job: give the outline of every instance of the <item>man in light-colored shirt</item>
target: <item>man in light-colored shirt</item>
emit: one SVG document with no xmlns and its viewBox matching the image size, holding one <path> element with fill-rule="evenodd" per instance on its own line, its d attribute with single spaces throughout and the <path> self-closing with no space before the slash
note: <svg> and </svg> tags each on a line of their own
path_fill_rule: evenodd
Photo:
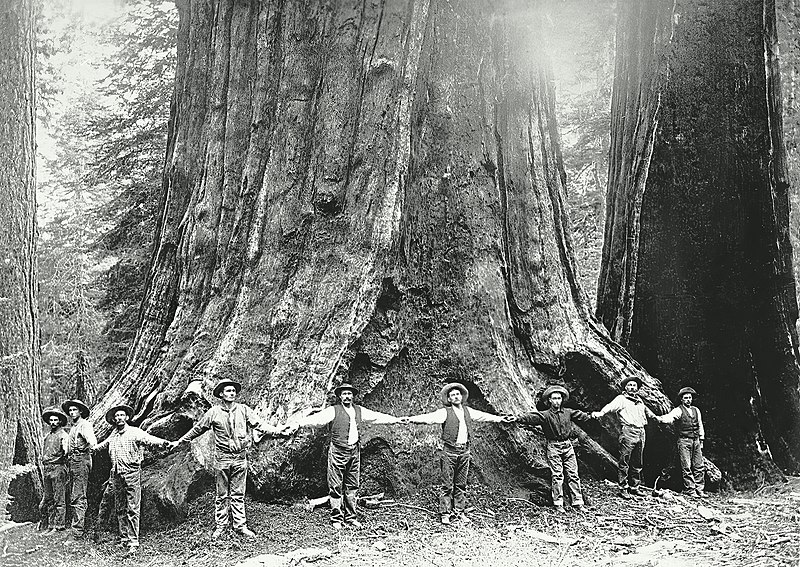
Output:
<svg viewBox="0 0 800 567">
<path fill-rule="evenodd" d="M 328 456 L 327 477 L 332 514 L 331 519 L 333 528 L 341 530 L 343 522 L 360 529 L 362 524 L 357 520 L 356 495 L 360 481 L 360 440 L 359 427 L 361 423 L 390 424 L 401 423 L 401 419 L 390 415 L 370 410 L 354 403 L 354 398 L 359 391 L 349 383 L 344 383 L 334 390 L 339 403 L 287 425 L 283 431 L 288 434 L 294 433 L 300 427 L 318 427 L 330 424 L 329 434 L 330 442 Z"/>
<path fill-rule="evenodd" d="M 70 489 L 70 500 L 72 511 L 72 534 L 74 538 L 81 538 L 84 534 L 87 503 L 86 495 L 89 476 L 92 464 L 91 448 L 97 445 L 97 440 L 92 425 L 88 420 L 89 409 L 81 400 L 71 399 L 63 403 L 61 407 L 70 419 L 68 462 L 69 466 L 68 484 Z"/>
<path fill-rule="evenodd" d="M 115 504 L 121 540 L 128 548 L 128 555 L 135 554 L 139 546 L 139 527 L 141 496 L 141 464 L 144 454 L 144 445 L 161 446 L 170 446 L 170 441 L 153 436 L 138 428 L 128 424 L 134 413 L 130 406 L 122 404 L 109 409 L 105 417 L 108 423 L 116 427 L 108 437 L 93 449 L 97 451 L 107 448 L 111 459 L 111 475 L 115 496 Z"/>
<path fill-rule="evenodd" d="M 440 396 L 443 407 L 433 412 L 407 417 L 408 421 L 419 424 L 442 424 L 442 438 L 443 444 L 440 454 L 442 488 L 439 501 L 439 509 L 442 524 L 450 524 L 451 520 L 463 517 L 466 506 L 466 487 L 471 457 L 469 445 L 472 431 L 472 422 L 512 422 L 516 419 L 512 416 L 499 416 L 468 408 L 464 404 L 469 395 L 467 388 L 459 383 L 448 383 L 441 389 Z"/>
<path fill-rule="evenodd" d="M 621 498 L 630 499 L 633 495 L 642 496 L 640 489 L 644 445 L 646 440 L 645 429 L 648 418 L 655 419 L 655 415 L 644 403 L 638 393 L 642 383 L 638 377 L 628 377 L 621 382 L 620 388 L 624 391 L 599 411 L 592 412 L 591 417 L 598 419 L 609 413 L 617 413 L 622 426 L 619 441 L 618 479 Z"/>
<path fill-rule="evenodd" d="M 211 539 L 218 539 L 230 522 L 236 532 L 247 537 L 256 536 L 247 526 L 244 501 L 248 465 L 246 455 L 247 448 L 252 444 L 254 432 L 259 437 L 264 433 L 279 434 L 279 430 L 269 424 L 250 407 L 234 401 L 241 389 L 241 384 L 232 380 L 221 380 L 214 388 L 213 395 L 221 399 L 222 405 L 211 407 L 196 424 L 172 446 L 191 441 L 206 431 L 212 430 L 214 442 L 214 467 L 216 483 L 215 516 L 216 526 Z"/>
<path fill-rule="evenodd" d="M 43 498 L 40 504 L 40 526 L 48 525 L 51 533 L 65 529 L 66 458 L 68 446 L 67 434 L 63 428 L 67 421 L 66 415 L 54 407 L 43 412 L 42 419 L 49 425 L 49 430 L 43 441 Z"/>
<path fill-rule="evenodd" d="M 670 412 L 662 416 L 656 417 L 658 421 L 669 424 L 677 421 L 676 427 L 677 447 L 682 471 L 685 494 L 702 498 L 705 497 L 704 488 L 704 464 L 702 450 L 705 433 L 700 410 L 692 404 L 696 391 L 690 387 L 683 387 L 678 394 L 681 403 Z"/>
</svg>

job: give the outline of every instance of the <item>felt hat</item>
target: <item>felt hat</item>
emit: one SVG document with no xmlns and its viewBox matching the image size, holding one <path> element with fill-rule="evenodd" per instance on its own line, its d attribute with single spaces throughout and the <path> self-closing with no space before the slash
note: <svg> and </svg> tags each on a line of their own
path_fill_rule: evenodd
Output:
<svg viewBox="0 0 800 567">
<path fill-rule="evenodd" d="M 341 392 L 345 390 L 349 390 L 353 392 L 354 397 L 359 394 L 359 390 L 355 387 L 349 383 L 345 382 L 339 386 L 334 389 L 334 394 L 338 397 L 340 397 Z"/>
<path fill-rule="evenodd" d="M 90 411 L 87 405 L 82 401 L 78 399 L 70 399 L 61 404 L 61 408 L 67 416 L 69 413 L 69 408 L 73 406 L 78 408 L 81 417 L 85 418 L 89 418 Z"/>
<path fill-rule="evenodd" d="M 45 410 L 42 414 L 42 420 L 49 424 L 49 417 L 55 416 L 59 418 L 60 424 L 62 426 L 66 425 L 67 421 L 67 416 L 63 413 L 57 408 L 53 407 Z"/>
<path fill-rule="evenodd" d="M 443 405 L 447 406 L 451 405 L 448 397 L 451 390 L 457 389 L 461 392 L 462 396 L 462 403 L 468 399 L 469 395 L 468 389 L 464 385 L 460 383 L 455 382 L 451 382 L 444 385 L 440 392 L 440 398 Z"/>
<path fill-rule="evenodd" d="M 680 399 L 684 394 L 688 393 L 694 395 L 692 396 L 697 396 L 697 393 L 693 388 L 689 387 L 683 387 L 678 393 L 678 398 Z"/>
<path fill-rule="evenodd" d="M 552 393 L 561 393 L 563 397 L 563 401 L 566 402 L 569 398 L 569 394 L 568 390 L 564 387 L 556 384 L 557 385 L 551 385 L 546 388 L 542 394 L 542 399 L 549 404 L 549 398 Z"/>
<path fill-rule="evenodd" d="M 241 390 L 241 383 L 233 380 L 227 379 L 221 379 L 216 385 L 213 390 L 213 396 L 221 398 L 221 394 L 223 389 L 227 386 L 232 386 L 235 388 L 237 395 Z"/>
<path fill-rule="evenodd" d="M 624 391 L 626 386 L 628 382 L 635 381 L 640 389 L 643 385 L 643 384 L 642 380 L 637 377 L 633 376 L 631 376 L 622 380 L 619 385 L 620 390 Z"/>
<path fill-rule="evenodd" d="M 134 412 L 133 408 L 125 404 L 120 404 L 112 407 L 105 413 L 105 418 L 108 423 L 112 425 L 116 425 L 114 420 L 114 416 L 116 412 L 121 410 L 125 412 L 128 416 L 129 420 L 134 416 Z"/>
</svg>

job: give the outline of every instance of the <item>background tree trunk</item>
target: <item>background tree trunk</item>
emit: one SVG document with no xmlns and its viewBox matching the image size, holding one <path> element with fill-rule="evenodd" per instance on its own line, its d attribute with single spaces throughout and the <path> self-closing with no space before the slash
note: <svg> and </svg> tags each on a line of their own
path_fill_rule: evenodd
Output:
<svg viewBox="0 0 800 567">
<path fill-rule="evenodd" d="M 40 434 L 42 430 L 39 404 L 39 352 L 37 318 L 35 254 L 36 209 L 35 160 L 34 37 L 33 1 L 29 0 L 7 0 L 0 4 L 0 84 L 0 180 L 0 305 L 0 516 L 6 511 L 8 493 L 15 497 L 8 508 L 15 520 L 30 519 L 36 516 L 41 483 L 37 466 L 40 461 Z"/>
<path fill-rule="evenodd" d="M 800 395 L 797 358 L 797 307 L 788 230 L 787 170 L 784 157 L 780 87 L 776 54 L 775 7 L 771 0 L 722 0 L 712 3 L 689 0 L 677 2 L 673 14 L 670 2 L 622 2 L 618 35 L 618 58 L 613 107 L 612 154 L 609 182 L 605 248 L 598 297 L 598 315 L 611 332 L 652 375 L 659 377 L 671 395 L 684 385 L 696 387 L 706 418 L 707 452 L 739 481 L 759 481 L 781 474 L 774 466 L 797 472 L 800 455 Z"/>
<path fill-rule="evenodd" d="M 223 376 L 243 381 L 242 399 L 277 422 L 325 402 L 334 386 L 347 377 L 362 389 L 365 406 L 402 415 L 436 409 L 440 384 L 456 378 L 468 384 L 472 406 L 495 412 L 528 412 L 546 381 L 565 380 L 577 406 L 593 409 L 612 398 L 623 375 L 643 376 L 647 401 L 660 414 L 671 405 L 654 380 L 594 321 L 577 279 L 564 205 L 564 184 L 551 79 L 541 51 L 542 33 L 535 3 L 415 0 L 331 2 L 203 2 L 183 0 L 180 9 L 178 64 L 165 170 L 163 207 L 139 332 L 125 368 L 92 412 L 97 426 L 112 403 L 133 402 L 140 423 L 174 439 L 208 406 L 209 386 Z M 366 483 L 400 493 L 435 480 L 435 428 L 378 427 L 365 436 Z M 267 441 L 251 455 L 251 480 L 261 497 L 322 487 L 322 434 L 307 434 L 291 441 Z M 546 469 L 541 436 L 506 427 L 483 427 L 475 443 L 476 475 L 488 482 L 536 485 Z M 201 438 L 190 451 L 157 460 L 145 482 L 170 510 L 182 512 L 186 496 L 202 479 L 207 443 Z M 609 440 L 598 425 L 582 436 L 582 461 L 600 475 L 615 464 L 599 443 Z"/>
</svg>

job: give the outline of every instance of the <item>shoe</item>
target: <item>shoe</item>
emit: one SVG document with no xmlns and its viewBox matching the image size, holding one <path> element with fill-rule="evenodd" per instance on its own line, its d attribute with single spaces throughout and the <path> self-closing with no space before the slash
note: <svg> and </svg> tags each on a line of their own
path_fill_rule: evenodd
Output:
<svg viewBox="0 0 800 567">
<path fill-rule="evenodd" d="M 133 546 L 129 546 L 125 555 L 128 557 L 134 556 L 137 552 L 139 547 L 138 545 L 131 545 Z"/>
<path fill-rule="evenodd" d="M 257 535 L 256 534 L 246 526 L 236 529 L 236 533 L 245 537 L 249 538 L 253 538 Z"/>
<path fill-rule="evenodd" d="M 619 494 L 621 498 L 629 500 L 633 498 L 633 496 L 625 489 L 620 489 Z"/>
<path fill-rule="evenodd" d="M 356 529 L 361 529 L 363 528 L 363 524 L 357 520 L 354 519 L 352 520 L 347 521 L 347 524 Z"/>
<path fill-rule="evenodd" d="M 576 504 L 572 506 L 575 511 L 582 512 L 586 510 L 586 508 L 584 504 Z"/>
<path fill-rule="evenodd" d="M 451 523 L 451 518 L 449 514 L 445 514 L 441 515 L 441 523 L 445 525 L 450 525 Z"/>
<path fill-rule="evenodd" d="M 638 496 L 644 496 L 644 493 L 637 487 L 630 487 L 628 491 L 631 495 Z"/>
<path fill-rule="evenodd" d="M 211 536 L 212 540 L 218 540 L 222 535 L 226 527 L 222 526 L 217 526 L 214 530 Z"/>
<path fill-rule="evenodd" d="M 554 508 L 555 512 L 559 514 L 563 514 L 565 513 L 565 509 L 563 505 L 555 505 Z"/>
<path fill-rule="evenodd" d="M 56 534 L 60 530 L 58 530 L 55 528 L 50 528 L 43 534 L 47 536 L 48 536 Z"/>
<path fill-rule="evenodd" d="M 695 496 L 702 499 L 703 498 L 707 498 L 707 496 L 703 490 L 699 490 L 699 489 L 695 491 Z"/>
<path fill-rule="evenodd" d="M 331 525 L 332 526 L 334 530 L 341 530 L 343 526 L 341 522 L 337 521 L 333 521 Z"/>
</svg>

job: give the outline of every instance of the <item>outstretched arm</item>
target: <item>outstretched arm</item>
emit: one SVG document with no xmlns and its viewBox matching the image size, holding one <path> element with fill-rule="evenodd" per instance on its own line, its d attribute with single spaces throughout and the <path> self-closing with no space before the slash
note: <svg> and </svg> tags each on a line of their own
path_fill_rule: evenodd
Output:
<svg viewBox="0 0 800 567">
<path fill-rule="evenodd" d="M 502 416 L 493 414 L 470 408 L 469 410 L 469 414 L 473 421 L 480 422 L 489 422 L 493 423 L 510 422 L 515 421 L 514 416 Z"/>
<path fill-rule="evenodd" d="M 599 418 L 609 413 L 618 411 L 623 409 L 623 396 L 619 395 L 610 402 L 600 410 L 591 413 L 591 417 L 595 418 Z"/>
<path fill-rule="evenodd" d="M 361 418 L 363 422 L 378 424 L 393 424 L 403 422 L 402 418 L 397 417 L 387 414 L 375 411 L 362 407 L 361 410 Z"/>
<path fill-rule="evenodd" d="M 173 447 L 183 443 L 191 441 L 206 431 L 210 429 L 211 425 L 212 412 L 215 408 L 212 408 L 207 411 L 195 425 L 186 433 L 173 443 Z"/>
<path fill-rule="evenodd" d="M 409 422 L 419 424 L 441 424 L 445 423 L 447 416 L 447 411 L 445 408 L 441 408 L 433 412 L 411 416 L 407 418 Z"/>
</svg>

